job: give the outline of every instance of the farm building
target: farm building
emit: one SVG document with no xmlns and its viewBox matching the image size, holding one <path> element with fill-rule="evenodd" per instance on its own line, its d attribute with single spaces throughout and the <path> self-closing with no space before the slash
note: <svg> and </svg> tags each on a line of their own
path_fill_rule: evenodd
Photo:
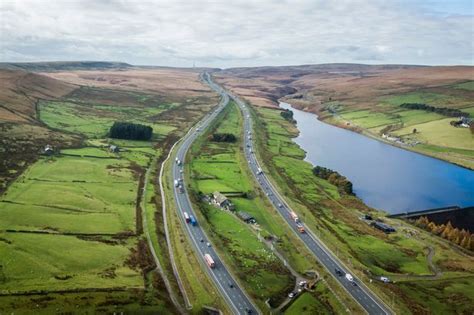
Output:
<svg viewBox="0 0 474 315">
<path fill-rule="evenodd" d="M 377 221 L 375 221 L 371 223 L 371 227 L 372 226 L 386 233 L 391 233 L 397 231 L 393 227 L 384 223 Z"/>
<path fill-rule="evenodd" d="M 220 208 L 230 210 L 234 210 L 234 206 L 228 198 L 224 195 L 217 191 L 213 193 L 213 203 L 220 207 Z"/>
<path fill-rule="evenodd" d="M 44 154 L 48 155 L 52 155 L 54 152 L 54 150 L 52 146 L 48 144 L 47 144 L 44 149 L 43 152 L 44 150 Z"/>
<path fill-rule="evenodd" d="M 246 212 L 242 211 L 238 211 L 237 214 L 237 216 L 241 218 L 244 222 L 254 224 L 256 223 L 256 220 L 251 215 Z"/>
</svg>

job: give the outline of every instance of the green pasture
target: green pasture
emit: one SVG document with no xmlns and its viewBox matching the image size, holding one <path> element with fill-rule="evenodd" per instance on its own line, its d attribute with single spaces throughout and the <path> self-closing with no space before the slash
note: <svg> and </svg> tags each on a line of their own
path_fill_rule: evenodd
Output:
<svg viewBox="0 0 474 315">
<path fill-rule="evenodd" d="M 158 121 L 153 118 L 167 109 L 160 107 L 147 107 L 139 108 L 135 107 L 113 106 L 100 105 L 80 104 L 66 101 L 61 102 L 44 101 L 40 103 L 40 119 L 52 128 L 74 133 L 78 133 L 93 138 L 100 138 L 106 136 L 110 128 L 115 121 L 128 121 L 148 125 L 153 128 L 154 138 L 159 138 L 165 136 L 177 127 Z"/>
<path fill-rule="evenodd" d="M 135 209 L 134 204 L 136 196 L 137 178 L 129 167 L 131 162 L 114 159 L 102 159 L 66 156 L 55 159 L 42 159 L 36 163 L 15 182 L 9 188 L 2 198 L 0 204 L 0 229 L 33 230 L 51 230 L 72 233 L 103 233 L 110 234 L 134 230 Z"/>
<path fill-rule="evenodd" d="M 469 128 L 457 128 L 450 125 L 453 118 L 445 118 L 443 119 L 437 120 L 410 126 L 396 131 L 395 134 L 402 136 L 409 135 L 425 143 L 441 147 L 469 150 L 474 150 L 474 135 L 470 132 Z M 412 131 L 415 127 L 417 129 L 417 133 L 413 136 Z"/>
<path fill-rule="evenodd" d="M 82 240 L 74 236 L 25 233 L 0 233 L 0 256 L 2 260 L 2 267 L 0 271 L 0 291 L 23 292 L 34 290 L 44 290 L 49 291 L 88 288 L 143 287 L 143 278 L 139 272 L 124 266 L 123 261 L 129 256 L 132 243 L 128 242 L 122 245 L 110 245 L 100 242 Z"/>
<path fill-rule="evenodd" d="M 470 91 L 474 91 L 474 81 L 467 81 L 469 82 L 460 83 L 453 86 L 456 89 L 461 89 Z"/>
</svg>

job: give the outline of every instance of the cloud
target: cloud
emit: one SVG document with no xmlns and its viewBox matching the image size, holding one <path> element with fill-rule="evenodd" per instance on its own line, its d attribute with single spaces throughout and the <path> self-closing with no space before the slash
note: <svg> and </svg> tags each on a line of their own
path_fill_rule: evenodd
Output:
<svg viewBox="0 0 474 315">
<path fill-rule="evenodd" d="M 65 60 L 114 60 L 132 63 L 177 66 L 191 66 L 194 62 L 200 66 L 216 66 L 220 67 L 345 62 L 430 64 L 473 64 L 473 26 L 472 5 L 463 12 L 457 7 L 444 7 L 441 1 L 434 1 L 430 7 L 423 1 L 401 1 L 340 0 L 336 1 L 310 0 L 283 1 L 279 0 L 239 1 L 179 1 L 72 0 L 54 1 L 26 0 L 19 1 L 3 0 L 0 4 L 0 61 Z"/>
</svg>

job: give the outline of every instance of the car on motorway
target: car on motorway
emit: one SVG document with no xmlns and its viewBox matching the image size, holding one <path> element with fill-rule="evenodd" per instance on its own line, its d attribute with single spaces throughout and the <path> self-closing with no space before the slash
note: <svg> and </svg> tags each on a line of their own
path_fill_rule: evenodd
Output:
<svg viewBox="0 0 474 315">
<path fill-rule="evenodd" d="M 346 273 L 345 277 L 349 282 L 353 282 L 354 280 L 353 276 L 351 274 L 347 273 Z"/>
<path fill-rule="evenodd" d="M 335 269 L 335 273 L 339 276 L 343 276 L 344 274 L 340 269 L 336 268 Z"/>
<path fill-rule="evenodd" d="M 288 295 L 288 296 L 290 299 L 294 297 L 295 295 L 295 293 L 294 292 L 290 292 Z"/>
<path fill-rule="evenodd" d="M 211 247 L 211 244 L 208 242 L 206 243 L 207 247 Z"/>
<path fill-rule="evenodd" d="M 282 204 L 280 203 L 278 203 L 278 207 L 281 208 L 282 206 Z"/>
<path fill-rule="evenodd" d="M 302 287 L 306 285 L 307 283 L 307 281 L 303 280 L 298 283 L 300 287 Z"/>
<path fill-rule="evenodd" d="M 234 284 L 230 282 L 228 283 L 230 284 L 228 284 L 230 288 L 234 288 Z"/>
</svg>

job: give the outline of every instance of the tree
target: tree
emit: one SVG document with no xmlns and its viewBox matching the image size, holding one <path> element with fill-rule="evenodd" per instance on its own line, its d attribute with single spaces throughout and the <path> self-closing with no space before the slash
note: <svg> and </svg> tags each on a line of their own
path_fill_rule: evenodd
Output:
<svg viewBox="0 0 474 315">
<path fill-rule="evenodd" d="M 437 225 L 433 222 L 431 222 L 428 224 L 428 228 L 430 232 L 435 233 L 436 229 L 437 229 Z"/>
<path fill-rule="evenodd" d="M 473 134 L 474 136 L 474 122 L 471 122 L 470 127 L 471 134 Z"/>
<path fill-rule="evenodd" d="M 290 109 L 286 109 L 282 111 L 281 110 L 280 115 L 286 120 L 292 122 L 294 122 L 293 115 L 293 111 L 289 110 Z"/>
<path fill-rule="evenodd" d="M 441 234 L 441 238 L 442 237 L 446 239 L 449 239 L 449 236 L 453 229 L 452 225 L 450 221 L 449 220 L 445 228 Z"/>
<path fill-rule="evenodd" d="M 457 228 L 455 228 L 449 233 L 448 238 L 449 240 L 453 242 L 457 242 L 456 241 L 459 237 L 459 229 Z"/>
<path fill-rule="evenodd" d="M 469 249 L 468 248 L 469 238 L 468 236 L 464 236 L 464 237 L 461 242 L 460 245 L 461 247 Z"/>
<path fill-rule="evenodd" d="M 417 133 L 417 129 L 415 127 L 412 132 L 413 134 Z"/>
<path fill-rule="evenodd" d="M 132 140 L 150 140 L 152 136 L 153 132 L 152 127 L 140 124 L 131 123 L 127 122 L 115 122 L 110 129 L 109 134 L 111 138 L 123 139 Z"/>
<path fill-rule="evenodd" d="M 230 142 L 232 143 L 236 141 L 237 139 L 235 135 L 230 133 L 215 133 L 210 136 L 210 140 L 216 142 Z"/>
</svg>

